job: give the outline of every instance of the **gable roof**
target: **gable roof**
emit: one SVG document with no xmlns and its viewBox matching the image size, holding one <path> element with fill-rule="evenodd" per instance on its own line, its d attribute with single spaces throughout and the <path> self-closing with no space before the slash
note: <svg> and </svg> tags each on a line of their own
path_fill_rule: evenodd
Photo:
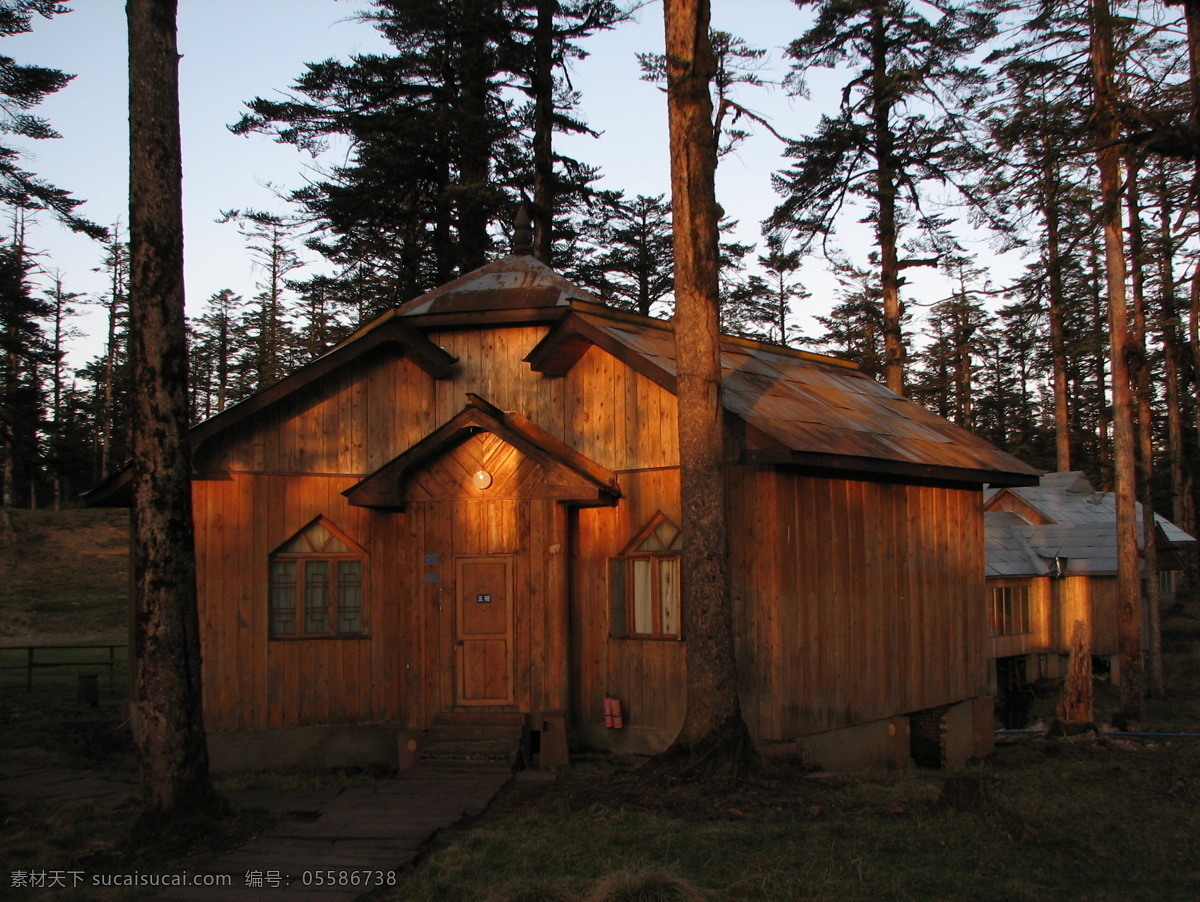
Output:
<svg viewBox="0 0 1200 902">
<path fill-rule="evenodd" d="M 616 475 L 602 467 L 542 430 L 519 414 L 503 412 L 479 396 L 468 393 L 466 405 L 462 411 L 396 457 L 343 493 L 352 505 L 382 509 L 397 510 L 405 507 L 404 488 L 411 475 L 425 465 L 481 430 L 492 433 L 527 456 L 550 468 L 558 468 L 566 474 L 560 498 L 588 506 L 611 504 L 620 496 Z"/>
<path fill-rule="evenodd" d="M 1098 492 L 1080 471 L 1064 471 L 1044 474 L 1037 485 L 1010 487 L 986 493 L 985 510 L 997 510 L 1006 506 L 1019 507 L 1026 504 L 1039 516 L 1045 526 L 1074 527 L 1079 530 L 1096 526 L 1116 526 L 1116 504 L 1114 492 Z M 1161 515 L 1155 514 L 1155 522 L 1165 541 L 1172 546 L 1193 544 L 1195 539 Z M 1142 506 L 1139 502 L 1136 506 L 1136 516 L 1140 531 L 1142 518 Z M 1007 496 L 1012 496 L 1019 503 L 1010 506 Z M 1065 536 L 1069 534 L 1060 529 L 1056 534 Z"/>
<path fill-rule="evenodd" d="M 989 492 L 985 502 L 985 526 L 988 576 L 1036 576 L 1051 572 L 1051 563 L 1060 558 L 1065 573 L 1111 576 L 1117 572 L 1117 537 L 1115 496 L 1110 492 L 1097 492 L 1080 472 L 1060 472 L 1044 475 L 1039 485 L 1007 488 Z M 1155 514 L 1157 547 L 1161 550 L 1178 549 L 1195 543 L 1195 539 L 1164 518 Z M 1138 546 L 1143 547 L 1142 506 L 1137 504 Z M 1021 546 L 1027 547 L 1033 556 L 1018 560 Z M 1047 563 L 1046 568 L 1038 569 L 1037 559 Z"/>
<path fill-rule="evenodd" d="M 873 472 L 1001 485 L 1023 485 L 1037 480 L 1037 470 L 909 400 L 895 394 L 845 361 L 750 340 L 722 337 L 722 386 L 724 407 L 747 425 L 747 462 L 796 465 L 862 472 Z M 676 391 L 674 337 L 669 324 L 574 302 L 572 308 L 526 358 L 534 370 L 549 375 L 564 376 L 592 345 L 607 351 L 667 390 Z"/>
<path fill-rule="evenodd" d="M 988 512 L 984 514 L 986 577 L 1024 577 L 1043 576 L 1052 572 L 1052 561 L 1042 557 L 1032 547 L 1026 538 L 1025 531 L 1029 524 L 1016 515 L 1008 512 Z"/>
</svg>

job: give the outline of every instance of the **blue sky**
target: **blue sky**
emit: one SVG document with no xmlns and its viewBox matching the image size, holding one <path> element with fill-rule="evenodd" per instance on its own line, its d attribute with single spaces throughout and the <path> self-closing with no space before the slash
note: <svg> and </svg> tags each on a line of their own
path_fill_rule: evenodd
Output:
<svg viewBox="0 0 1200 902">
<path fill-rule="evenodd" d="M 195 314 L 210 295 L 226 287 L 246 296 L 253 294 L 256 275 L 234 226 L 215 223 L 222 210 L 249 207 L 283 210 L 270 186 L 286 189 L 300 184 L 308 157 L 262 136 L 235 137 L 225 127 L 239 117 L 244 100 L 285 90 L 307 61 L 385 49 L 371 27 L 351 20 L 361 3 L 348 0 L 180 0 L 179 29 L 184 176 L 186 287 L 189 312 Z M 122 0 L 76 0 L 74 12 L 37 23 L 32 34 L 5 39 L 3 52 L 22 62 L 58 67 L 78 77 L 37 109 L 64 135 L 60 140 L 33 143 L 27 163 L 35 172 L 88 201 L 81 211 L 105 226 L 127 219 L 126 60 L 124 6 Z M 565 151 L 603 168 L 605 187 L 650 195 L 669 191 L 665 97 L 656 87 L 639 80 L 636 51 L 662 51 L 661 6 L 652 3 L 640 12 L 638 22 L 588 40 L 589 58 L 576 64 L 572 78 L 583 94 L 583 117 L 603 135 L 599 140 L 577 139 Z M 743 222 L 742 240 L 756 241 L 759 222 L 776 202 L 769 186 L 770 173 L 781 166 L 779 141 L 763 132 L 721 163 L 717 195 L 729 213 Z M 713 24 L 768 50 L 776 78 L 784 69 L 782 45 L 802 31 L 803 17 L 788 0 L 716 1 Z M 29 235 L 45 266 L 62 270 L 67 290 L 100 293 L 104 277 L 93 271 L 102 256 L 96 244 L 69 234 L 45 217 Z M 796 133 L 816 120 L 817 102 L 791 99 L 778 89 L 744 95 L 746 104 L 770 116 L 779 131 Z M 78 323 L 92 338 L 81 343 L 75 359 L 98 353 L 102 324 L 96 311 Z M 818 290 L 809 308 L 819 312 L 829 307 L 828 291 Z"/>
</svg>

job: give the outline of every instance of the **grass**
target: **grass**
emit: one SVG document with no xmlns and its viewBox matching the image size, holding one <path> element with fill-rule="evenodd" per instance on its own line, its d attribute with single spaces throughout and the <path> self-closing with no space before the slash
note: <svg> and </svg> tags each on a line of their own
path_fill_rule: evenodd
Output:
<svg viewBox="0 0 1200 902">
<path fill-rule="evenodd" d="M 1154 744 L 1088 740 L 1036 740 L 1005 743 L 992 760 L 967 772 L 982 783 L 987 798 L 979 810 L 963 813 L 938 802 L 945 776 L 936 772 L 893 772 L 834 777 L 790 774 L 736 786 L 706 787 L 702 803 L 663 795 L 642 805 L 612 787 L 622 777 L 589 778 L 570 773 L 549 787 L 518 784 L 472 827 L 443 838 L 442 845 L 406 877 L 390 898 L 399 900 L 640 899 L 914 899 L 965 900 L 1194 898 L 1200 895 L 1200 862 L 1192 846 L 1200 824 L 1200 741 Z M 657 890 L 644 885 L 651 874 Z"/>
<path fill-rule="evenodd" d="M 0 534 L 0 645 L 91 643 L 124 643 L 128 634 L 128 510 L 82 509 L 55 512 L 10 510 L 12 532 Z"/>
</svg>

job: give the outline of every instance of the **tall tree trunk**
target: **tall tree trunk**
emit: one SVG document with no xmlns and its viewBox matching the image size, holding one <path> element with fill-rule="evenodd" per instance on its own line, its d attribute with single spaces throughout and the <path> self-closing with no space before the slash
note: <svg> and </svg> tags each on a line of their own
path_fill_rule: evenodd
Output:
<svg viewBox="0 0 1200 902">
<path fill-rule="evenodd" d="M 1071 470 L 1071 430 L 1065 332 L 1063 318 L 1063 289 L 1060 220 L 1058 193 L 1060 178 L 1057 164 L 1047 148 L 1044 165 L 1043 212 L 1046 228 L 1046 258 L 1054 411 L 1056 456 L 1056 471 L 1063 472 Z"/>
<path fill-rule="evenodd" d="M 459 103 L 461 107 L 459 137 L 461 147 L 458 233 L 461 272 L 471 271 L 485 264 L 490 243 L 487 229 L 489 215 L 487 195 L 491 181 L 490 174 L 493 126 L 490 120 L 489 101 L 490 92 L 485 19 L 493 5 L 480 0 L 459 0 L 462 6 L 459 39 L 462 65 Z"/>
<path fill-rule="evenodd" d="M 1200 54 L 1200 0 L 1182 0 L 1186 19 L 1189 68 L 1190 102 L 1189 122 L 1193 143 L 1200 139 Z M 1188 327 L 1188 342 L 1191 346 L 1193 383 L 1200 383 L 1200 265 L 1196 265 L 1192 275 Z M 1187 575 L 1189 584 L 1193 589 L 1200 585 L 1200 553 L 1193 549 L 1188 555 Z M 1200 156 L 1194 162 L 1191 196 L 1190 203 L 1200 209 Z M 1193 492 L 1200 486 L 1200 455 L 1194 455 L 1190 465 L 1189 481 Z M 1193 533 L 1200 527 L 1200 511 L 1196 510 L 1197 499 L 1194 493 L 1190 499 Z M 1200 403 L 1193 403 L 1194 431 L 1197 442 L 1200 442 Z"/>
<path fill-rule="evenodd" d="M 1136 486 L 1133 411 L 1129 366 L 1131 350 L 1126 294 L 1126 266 L 1121 216 L 1120 130 L 1115 111 L 1113 76 L 1112 23 L 1108 0 L 1092 0 L 1092 62 L 1098 167 L 1101 185 L 1101 220 L 1103 225 L 1109 321 L 1113 411 L 1114 476 L 1117 516 L 1118 620 L 1122 712 L 1134 720 L 1141 716 L 1143 689 L 1142 642 L 1142 614 L 1139 600 L 1136 524 Z"/>
<path fill-rule="evenodd" d="M 1159 165 L 1155 187 L 1157 199 L 1160 238 L 1154 255 L 1158 262 L 1160 288 L 1159 297 L 1160 309 L 1158 317 L 1163 349 L 1167 423 L 1167 446 L 1172 502 L 1171 519 L 1187 532 L 1194 534 L 1195 527 L 1190 472 L 1184 458 L 1184 416 L 1181 385 L 1184 347 L 1180 331 L 1180 315 L 1177 283 L 1173 266 L 1175 247 L 1172 224 L 1173 207 L 1165 169 Z"/>
<path fill-rule="evenodd" d="M 141 767 L 145 827 L 193 811 L 218 811 L 222 805 L 210 782 L 202 709 L 199 635 L 192 531 L 186 354 L 183 302 L 183 242 L 175 0 L 128 0 L 129 68 L 131 299 L 130 303 L 134 393 L 133 586 L 134 604 L 133 661 L 137 717 L 135 732 Z"/>
<path fill-rule="evenodd" d="M 887 4 L 884 0 L 874 0 L 871 13 L 872 47 L 872 111 L 876 159 L 877 231 L 880 253 L 880 271 L 883 309 L 884 357 L 885 383 L 890 390 L 898 394 L 904 394 L 904 377 L 905 355 L 903 344 L 896 217 L 896 178 L 894 168 L 894 138 L 891 128 L 891 117 L 893 89 L 887 58 L 888 44 L 885 19 Z"/>
<path fill-rule="evenodd" d="M 534 96 L 533 168 L 534 186 L 533 216 L 535 225 L 533 255 L 548 266 L 552 266 L 553 228 L 555 199 L 554 193 L 553 139 L 554 92 L 553 68 L 554 64 L 554 21 L 558 8 L 558 0 L 537 0 L 537 20 L 533 36 L 534 62 L 532 85 Z"/>
<path fill-rule="evenodd" d="M 1142 597 L 1146 612 L 1147 642 L 1147 693 L 1154 698 L 1165 698 L 1161 635 L 1161 621 L 1158 588 L 1158 561 L 1152 487 L 1154 451 L 1151 370 L 1147 349 L 1147 327 L 1145 293 L 1145 247 L 1140 198 L 1140 161 L 1131 158 L 1127 162 L 1126 198 L 1128 213 L 1129 252 L 1133 306 L 1133 331 L 1130 344 L 1131 381 L 1136 386 L 1135 403 L 1135 421 L 1137 441 L 1137 495 L 1142 507 L 1141 531 L 1143 538 L 1141 561 Z"/>
<path fill-rule="evenodd" d="M 687 708 L 684 724 L 669 753 L 690 759 L 706 755 L 738 760 L 752 753 L 739 705 L 728 569 L 728 529 L 718 313 L 718 210 L 715 198 L 716 143 L 709 86 L 715 71 L 715 59 L 709 39 L 709 0 L 664 0 L 675 261 L 675 331 L 682 518 L 683 622 L 687 647 Z"/>
</svg>

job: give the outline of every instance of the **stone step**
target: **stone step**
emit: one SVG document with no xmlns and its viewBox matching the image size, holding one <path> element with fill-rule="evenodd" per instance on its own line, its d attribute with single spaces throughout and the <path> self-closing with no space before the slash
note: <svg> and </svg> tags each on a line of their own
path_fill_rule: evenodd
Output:
<svg viewBox="0 0 1200 902">
<path fill-rule="evenodd" d="M 506 724 L 435 723 L 425 736 L 421 757 L 424 761 L 452 760 L 515 763 L 519 754 L 522 740 L 522 726 Z"/>
</svg>

